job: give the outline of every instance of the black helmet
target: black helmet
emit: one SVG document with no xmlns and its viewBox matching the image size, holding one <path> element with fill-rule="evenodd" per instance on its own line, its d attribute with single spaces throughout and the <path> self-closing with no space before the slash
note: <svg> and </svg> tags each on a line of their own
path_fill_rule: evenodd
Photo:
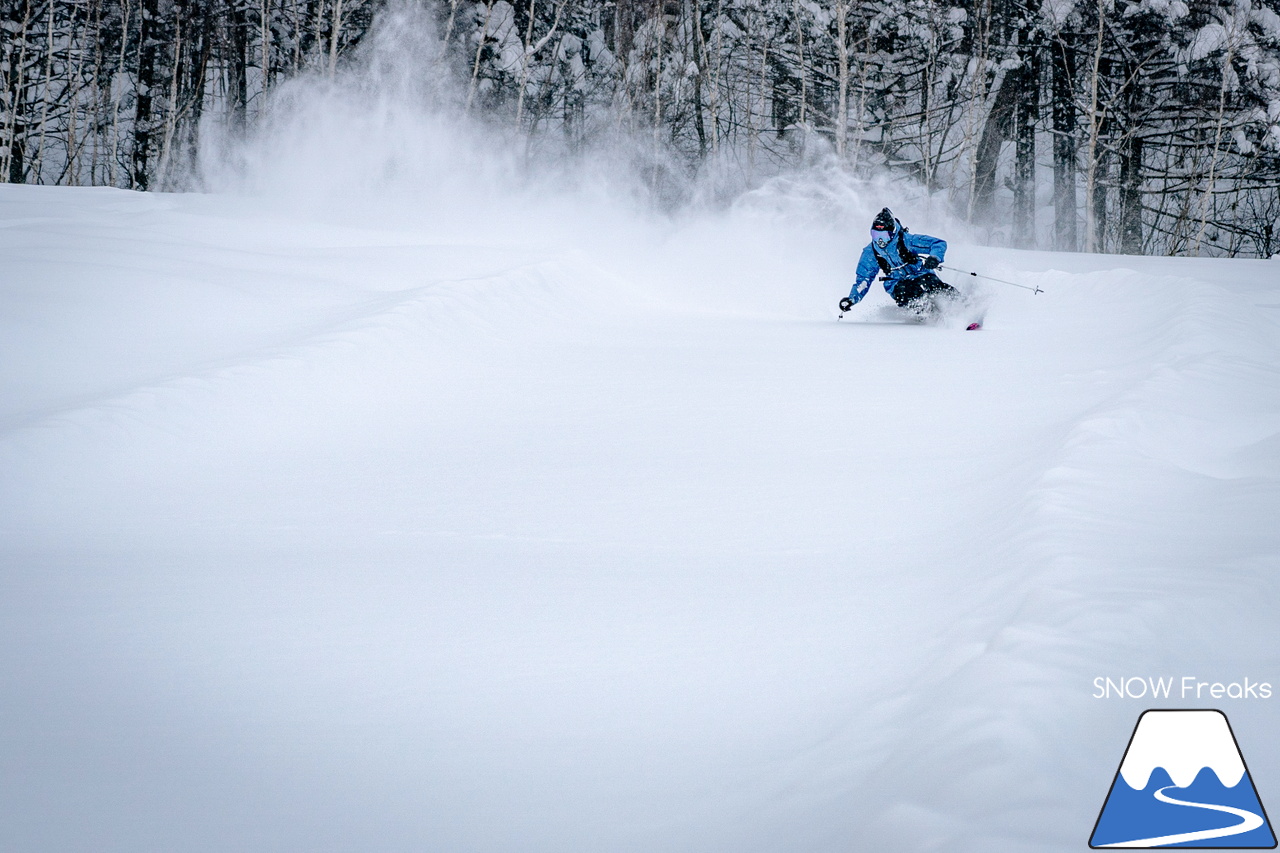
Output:
<svg viewBox="0 0 1280 853">
<path fill-rule="evenodd" d="M 888 207 L 882 209 L 873 221 L 871 228 L 871 238 L 873 242 L 882 247 L 887 245 L 899 225 Z"/>
<path fill-rule="evenodd" d="M 889 208 L 885 207 L 876 215 L 872 225 L 873 230 L 884 230 L 892 233 L 897 227 L 896 220 L 892 212 Z"/>
</svg>

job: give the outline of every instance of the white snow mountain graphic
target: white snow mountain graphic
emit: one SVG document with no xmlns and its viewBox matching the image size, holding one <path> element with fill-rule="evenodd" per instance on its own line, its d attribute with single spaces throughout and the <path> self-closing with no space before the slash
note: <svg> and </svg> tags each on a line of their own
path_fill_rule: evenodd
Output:
<svg viewBox="0 0 1280 853">
<path fill-rule="evenodd" d="M 1216 710 L 1149 710 L 1141 714 L 1090 839 L 1091 848 L 1155 848 L 1162 847 L 1254 849 L 1275 848 L 1278 844 L 1225 714 Z"/>
</svg>

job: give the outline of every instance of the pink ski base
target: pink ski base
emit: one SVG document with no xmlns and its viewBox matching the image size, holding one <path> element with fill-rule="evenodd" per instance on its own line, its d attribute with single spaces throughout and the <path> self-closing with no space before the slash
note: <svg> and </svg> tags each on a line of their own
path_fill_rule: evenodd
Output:
<svg viewBox="0 0 1280 853">
<path fill-rule="evenodd" d="M 980 330 L 982 327 L 981 323 L 977 322 L 969 324 L 965 330 Z"/>
</svg>

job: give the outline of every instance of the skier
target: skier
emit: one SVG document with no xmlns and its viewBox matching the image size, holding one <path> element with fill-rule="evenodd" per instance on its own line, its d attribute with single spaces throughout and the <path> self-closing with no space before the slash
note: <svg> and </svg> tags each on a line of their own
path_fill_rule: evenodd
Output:
<svg viewBox="0 0 1280 853">
<path fill-rule="evenodd" d="M 887 206 L 875 218 L 871 227 L 871 243 L 863 249 L 857 268 L 855 284 L 849 295 L 839 302 L 841 312 L 846 312 L 865 297 L 879 270 L 883 275 L 884 287 L 899 306 L 923 316 L 936 310 L 935 297 L 942 295 L 954 298 L 960 295 L 952 286 L 944 282 L 933 272 L 942 263 L 947 245 L 945 241 L 931 236 L 911 234 L 893 215 Z"/>
</svg>

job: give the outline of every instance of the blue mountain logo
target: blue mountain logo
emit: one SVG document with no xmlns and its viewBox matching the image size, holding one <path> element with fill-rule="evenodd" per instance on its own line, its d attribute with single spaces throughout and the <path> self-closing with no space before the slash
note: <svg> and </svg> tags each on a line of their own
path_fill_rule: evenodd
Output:
<svg viewBox="0 0 1280 853">
<path fill-rule="evenodd" d="M 1090 839 L 1090 848 L 1164 848 L 1271 849 L 1278 844 L 1225 714 L 1216 710 L 1147 710 L 1140 716 Z"/>
</svg>

